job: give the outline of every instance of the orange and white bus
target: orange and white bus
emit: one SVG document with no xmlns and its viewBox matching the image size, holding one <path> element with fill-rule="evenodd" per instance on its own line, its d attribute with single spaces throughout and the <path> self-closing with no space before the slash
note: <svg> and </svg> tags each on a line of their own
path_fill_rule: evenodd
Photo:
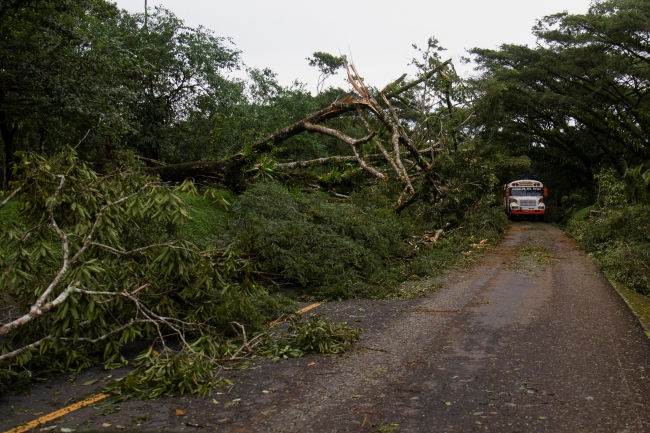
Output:
<svg viewBox="0 0 650 433">
<path fill-rule="evenodd" d="M 505 193 L 503 204 L 505 212 L 512 221 L 518 218 L 537 219 L 544 221 L 545 210 L 544 197 L 547 197 L 548 192 L 541 182 L 534 179 L 524 178 L 509 182 L 503 186 Z"/>
</svg>

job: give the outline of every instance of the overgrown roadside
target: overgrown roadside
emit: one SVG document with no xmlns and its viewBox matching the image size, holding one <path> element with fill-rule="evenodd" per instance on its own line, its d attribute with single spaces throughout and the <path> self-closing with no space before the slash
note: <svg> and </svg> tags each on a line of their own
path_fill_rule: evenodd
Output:
<svg viewBox="0 0 650 433">
<path fill-rule="evenodd" d="M 574 213 L 567 223 L 566 230 L 581 246 L 585 251 L 592 255 L 611 283 L 636 315 L 646 331 L 650 331 L 650 264 L 650 221 L 647 216 L 650 211 L 648 203 L 648 185 L 645 178 L 641 174 L 642 165 L 628 169 L 621 180 L 612 171 L 604 170 L 596 177 L 599 187 L 599 196 L 595 204 L 584 208 Z"/>
</svg>

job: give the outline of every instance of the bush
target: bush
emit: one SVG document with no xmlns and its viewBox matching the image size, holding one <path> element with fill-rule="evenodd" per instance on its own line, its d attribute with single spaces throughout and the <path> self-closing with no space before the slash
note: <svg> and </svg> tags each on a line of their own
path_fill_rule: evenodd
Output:
<svg viewBox="0 0 650 433">
<path fill-rule="evenodd" d="M 256 185 L 233 204 L 233 221 L 229 235 L 232 242 L 261 265 L 263 272 L 287 285 L 299 287 L 304 295 L 312 299 L 341 299 L 353 297 L 379 298 L 396 295 L 399 284 L 409 278 L 425 278 L 459 262 L 464 257 L 460 253 L 473 249 L 472 245 L 484 239 L 497 239 L 505 230 L 508 220 L 499 206 L 495 206 L 493 194 L 472 186 L 459 191 L 456 196 L 432 210 L 433 206 L 424 202 L 401 215 L 395 214 L 394 193 L 384 182 L 375 185 L 368 185 L 345 200 L 334 199 L 323 193 L 304 193 L 295 189 L 289 190 L 277 182 Z M 448 233 L 433 244 L 425 233 L 432 233 L 444 225 Z"/>
<path fill-rule="evenodd" d="M 597 205 L 584 208 L 573 214 L 567 225 L 569 231 L 586 251 L 593 253 L 599 264 L 607 276 L 629 288 L 645 295 L 650 295 L 650 217 L 650 205 L 639 203 L 628 203 L 623 183 L 615 178 L 612 172 L 603 172 L 597 178 L 601 188 L 601 194 Z"/>
</svg>

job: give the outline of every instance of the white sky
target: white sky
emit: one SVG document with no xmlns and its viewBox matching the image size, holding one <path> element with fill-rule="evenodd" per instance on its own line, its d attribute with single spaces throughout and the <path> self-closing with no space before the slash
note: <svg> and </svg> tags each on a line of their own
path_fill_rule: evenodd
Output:
<svg viewBox="0 0 650 433">
<path fill-rule="evenodd" d="M 472 47 L 495 48 L 504 43 L 526 44 L 532 47 L 536 42 L 530 31 L 536 20 L 546 15 L 564 11 L 574 14 L 586 13 L 591 0 L 403 0 L 399 1 L 379 0 L 329 0 L 325 1 L 301 0 L 243 0 L 233 1 L 205 0 L 148 0 L 148 6 L 163 5 L 191 27 L 201 25 L 214 31 L 217 36 L 231 37 L 240 51 L 246 65 L 261 68 L 268 67 L 277 73 L 281 84 L 288 85 L 296 79 L 307 84 L 310 91 L 315 92 L 319 73 L 316 68 L 309 67 L 306 58 L 316 51 L 324 51 L 335 55 L 346 54 L 352 58 L 359 72 L 368 85 L 382 87 L 405 72 L 413 72 L 407 65 L 415 54 L 412 43 L 424 48 L 429 37 L 434 35 L 447 50 L 441 54 L 443 59 L 452 58 L 460 74 L 471 73 L 471 66 L 461 66 L 459 59 Z M 145 0 L 116 0 L 118 7 L 134 12 L 143 12 Z M 336 77 L 330 78 L 326 84 L 347 87 L 340 72 Z"/>
</svg>

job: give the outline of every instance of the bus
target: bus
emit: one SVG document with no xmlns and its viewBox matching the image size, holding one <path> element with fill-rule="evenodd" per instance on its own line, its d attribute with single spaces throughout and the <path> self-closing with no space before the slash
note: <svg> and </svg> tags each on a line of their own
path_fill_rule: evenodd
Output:
<svg viewBox="0 0 650 433">
<path fill-rule="evenodd" d="M 503 205 L 505 212 L 511 221 L 518 219 L 526 219 L 544 221 L 545 209 L 544 198 L 548 196 L 548 191 L 539 180 L 527 178 L 522 178 L 510 182 L 504 185 L 505 196 L 503 200 Z"/>
</svg>

